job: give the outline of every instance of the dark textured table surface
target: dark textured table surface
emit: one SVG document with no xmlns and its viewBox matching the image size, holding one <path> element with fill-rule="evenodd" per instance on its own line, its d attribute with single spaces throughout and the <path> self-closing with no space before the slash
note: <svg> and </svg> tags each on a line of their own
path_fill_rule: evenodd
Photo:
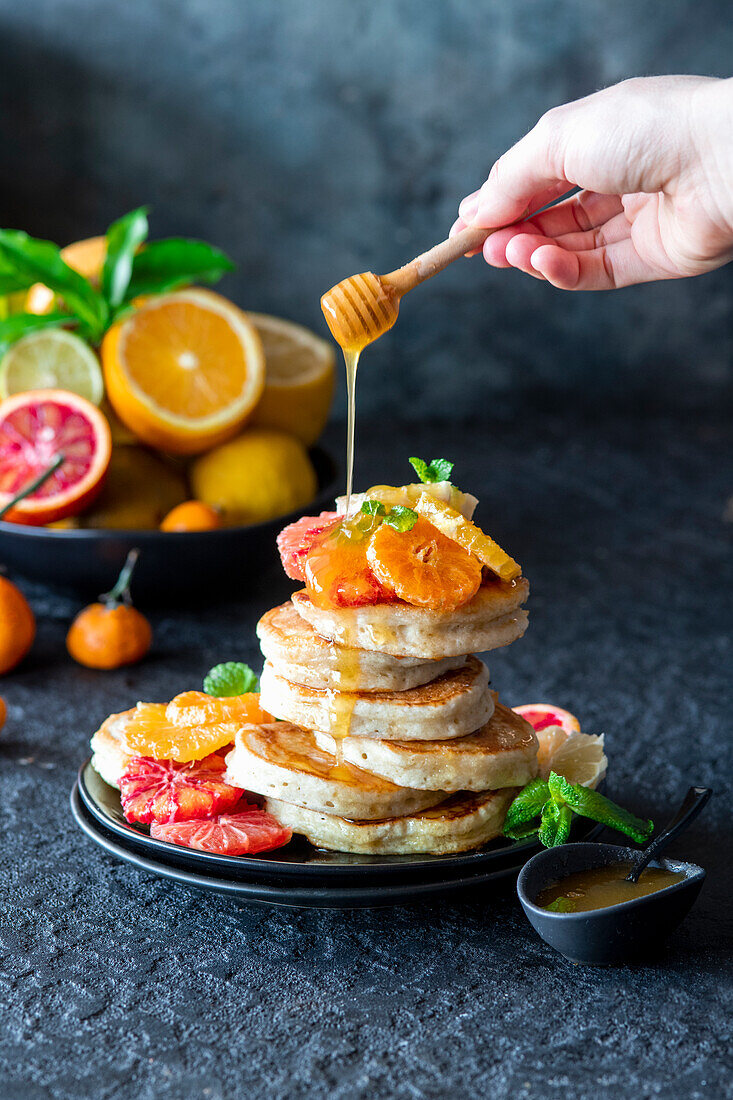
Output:
<svg viewBox="0 0 733 1100">
<path fill-rule="evenodd" d="M 235 606 L 154 614 L 155 648 L 138 668 L 100 675 L 73 666 L 62 640 L 76 602 L 32 589 L 40 630 L 32 656 L 1 684 L 10 715 L 0 740 L 1 901 L 0 1094 L 3 1098 L 229 1098 L 250 1093 L 280 1097 L 722 1097 L 730 1094 L 730 870 L 733 829 L 730 817 L 730 531 L 722 516 L 733 487 L 729 439 L 721 423 L 657 422 L 479 424 L 471 429 L 365 427 L 359 440 L 358 483 L 404 479 L 406 454 L 446 454 L 456 460 L 456 482 L 479 493 L 484 524 L 521 560 L 532 583 L 531 627 L 524 640 L 490 658 L 493 683 L 510 703 L 548 698 L 580 714 L 585 730 L 606 732 L 610 794 L 661 823 L 691 782 L 715 786 L 716 797 L 674 852 L 705 865 L 709 874 L 700 902 L 658 955 L 638 967 L 595 970 L 568 964 L 537 939 L 519 909 L 512 886 L 468 899 L 392 909 L 347 912 L 250 907 L 176 887 L 113 861 L 76 830 L 66 801 L 90 734 L 104 716 L 139 699 L 161 700 L 198 683 L 209 666 L 222 659 L 256 659 L 253 628 L 259 614 L 288 590 L 276 571 L 252 578 L 252 600 Z"/>
</svg>

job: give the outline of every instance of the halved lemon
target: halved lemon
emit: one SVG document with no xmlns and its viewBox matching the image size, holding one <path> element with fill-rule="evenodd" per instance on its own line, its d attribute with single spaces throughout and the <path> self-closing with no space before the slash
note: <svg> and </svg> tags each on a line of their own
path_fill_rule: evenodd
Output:
<svg viewBox="0 0 733 1100">
<path fill-rule="evenodd" d="M 591 735 L 578 732 L 573 732 L 565 736 L 560 744 L 555 746 L 548 755 L 544 766 L 539 771 L 544 779 L 552 770 L 567 779 L 569 783 L 595 788 L 604 777 L 606 773 L 608 762 L 604 752 L 604 735 Z M 548 727 L 537 735 L 541 745 L 543 737 L 552 735 L 559 727 Z"/>
<path fill-rule="evenodd" d="M 88 344 L 75 334 L 62 329 L 46 329 L 30 333 L 12 345 L 0 361 L 0 394 L 3 398 L 30 390 L 61 389 L 82 396 L 97 406 L 104 396 L 104 385 L 101 368 L 97 357 Z"/>
<path fill-rule="evenodd" d="M 234 435 L 251 414 L 264 389 L 265 359 L 260 337 L 245 313 L 228 300 L 210 291 L 192 288 L 149 298 L 134 314 L 112 326 L 103 339 L 101 356 L 108 398 L 120 419 L 144 442 L 172 453 L 192 454 L 204 451 Z"/>
<path fill-rule="evenodd" d="M 512 581 L 521 575 L 521 567 L 497 543 L 470 520 L 446 503 L 424 491 L 415 505 L 415 510 L 446 536 L 477 557 L 481 562 L 505 581 Z"/>
<path fill-rule="evenodd" d="M 285 431 L 298 437 L 307 446 L 312 445 L 323 431 L 331 406 L 335 384 L 335 354 L 332 345 L 305 328 L 290 321 L 264 314 L 248 312 L 247 316 L 254 325 L 262 341 L 265 358 L 265 383 L 263 392 L 251 419 L 253 425 Z"/>
</svg>

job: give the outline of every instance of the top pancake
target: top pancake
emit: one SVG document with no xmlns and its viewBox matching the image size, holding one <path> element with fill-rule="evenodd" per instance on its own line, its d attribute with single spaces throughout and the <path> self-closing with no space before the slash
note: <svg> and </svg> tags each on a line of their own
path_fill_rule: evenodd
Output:
<svg viewBox="0 0 733 1100">
<path fill-rule="evenodd" d="M 409 690 L 431 681 L 462 663 L 462 655 L 449 657 L 441 661 L 432 661 L 414 657 L 404 657 L 341 646 L 319 635 L 307 621 L 297 613 L 291 601 L 269 610 L 260 620 L 256 628 L 263 656 L 274 665 L 280 675 L 292 683 L 316 689 L 377 692 Z"/>
<path fill-rule="evenodd" d="M 525 632 L 528 621 L 526 612 L 520 608 L 530 594 L 528 581 L 521 577 L 511 582 L 497 580 L 484 583 L 472 600 L 454 611 L 440 612 L 416 607 L 400 601 L 355 607 L 322 609 L 313 604 L 304 589 L 293 594 L 292 601 L 296 610 L 321 636 L 342 646 L 405 657 L 439 660 L 456 655 L 487 651 L 510 644 Z"/>
</svg>

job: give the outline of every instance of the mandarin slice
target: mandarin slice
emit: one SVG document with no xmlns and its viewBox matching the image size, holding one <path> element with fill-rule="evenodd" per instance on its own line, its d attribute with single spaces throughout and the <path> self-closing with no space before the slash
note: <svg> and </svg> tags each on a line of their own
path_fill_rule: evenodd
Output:
<svg viewBox="0 0 733 1100">
<path fill-rule="evenodd" d="M 390 601 L 393 597 L 390 589 L 385 589 L 375 575 L 367 558 L 368 539 L 346 536 L 337 529 L 333 534 L 327 534 L 316 542 L 306 558 L 304 570 L 307 591 L 313 604 L 321 608 L 340 607 L 354 607 Z"/>
<path fill-rule="evenodd" d="M 142 823 L 169 823 L 208 818 L 232 809 L 242 797 L 243 790 L 224 782 L 225 756 L 214 753 L 199 761 L 182 764 L 167 760 L 158 761 L 144 758 L 133 758 L 126 766 L 120 779 L 121 802 L 126 821 Z"/>
<path fill-rule="evenodd" d="M 128 752 L 159 760 L 171 760 L 182 763 L 201 759 L 234 741 L 238 723 L 224 723 L 220 722 L 197 726 L 174 725 L 166 716 L 166 704 L 138 703 L 125 732 Z"/>
<path fill-rule="evenodd" d="M 469 601 L 479 589 L 482 577 L 481 565 L 473 556 L 439 531 L 424 519 L 419 518 L 410 531 L 400 532 L 388 524 L 382 524 L 371 537 L 367 552 L 367 558 L 374 573 L 380 582 L 400 599 L 416 606 L 443 611 L 456 609 Z"/>
<path fill-rule="evenodd" d="M 489 536 L 483 533 L 480 528 L 449 505 L 424 492 L 414 506 L 415 510 L 443 534 L 473 555 L 483 564 L 505 581 L 512 581 L 521 575 L 521 567 Z"/>
<path fill-rule="evenodd" d="M 167 721 L 178 727 L 202 726 L 224 723 L 270 723 L 275 719 L 260 707 L 260 696 L 258 692 L 245 693 L 241 695 L 228 697 L 215 697 L 200 691 L 189 691 L 177 695 L 166 707 L 165 714 Z"/>
</svg>

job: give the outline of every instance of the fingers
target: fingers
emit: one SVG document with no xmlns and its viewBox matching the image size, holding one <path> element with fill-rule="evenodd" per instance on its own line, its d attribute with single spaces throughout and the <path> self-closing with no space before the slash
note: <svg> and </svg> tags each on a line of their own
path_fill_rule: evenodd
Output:
<svg viewBox="0 0 733 1100">
<path fill-rule="evenodd" d="M 592 291 L 615 289 L 660 278 L 660 272 L 649 266 L 637 253 L 631 238 L 595 249 L 572 253 L 554 244 L 542 244 L 533 251 L 530 258 L 530 263 L 534 272 L 559 289 Z"/>
<path fill-rule="evenodd" d="M 556 238 L 569 233 L 584 232 L 607 223 L 610 219 L 622 212 L 624 208 L 620 195 L 604 194 L 588 191 L 583 191 L 533 218 L 534 223 L 546 236 Z"/>
</svg>

